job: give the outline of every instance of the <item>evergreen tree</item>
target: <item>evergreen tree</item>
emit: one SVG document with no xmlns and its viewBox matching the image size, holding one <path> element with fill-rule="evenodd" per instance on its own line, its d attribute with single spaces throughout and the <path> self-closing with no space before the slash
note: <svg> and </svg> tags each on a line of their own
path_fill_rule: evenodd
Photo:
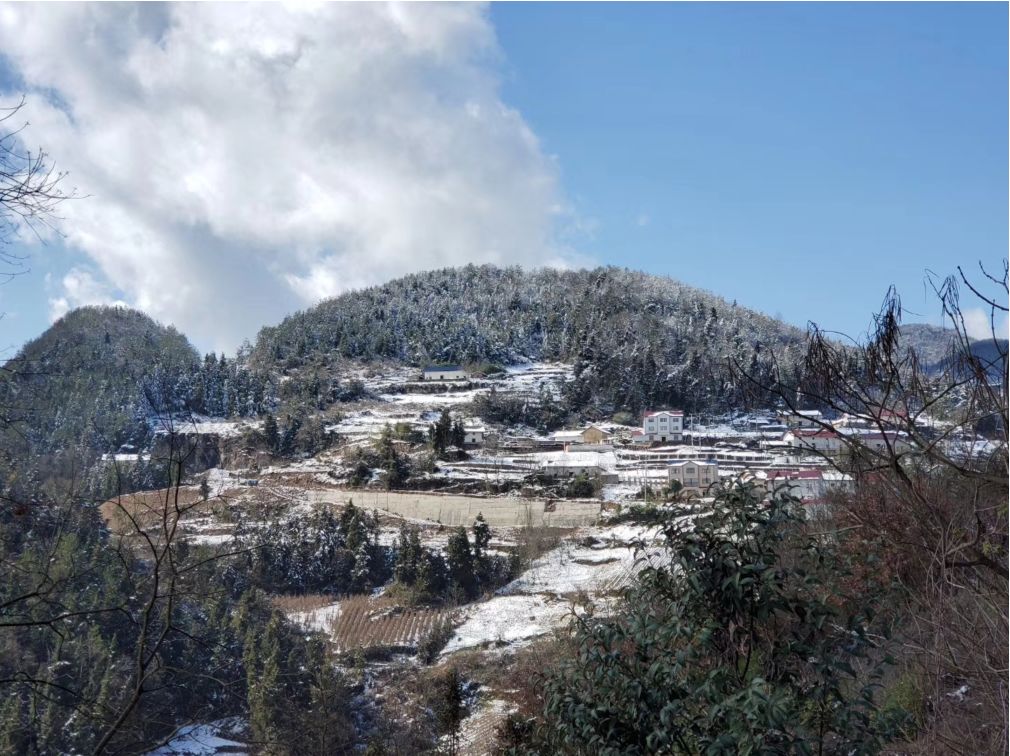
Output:
<svg viewBox="0 0 1010 756">
<path fill-rule="evenodd" d="M 887 656 L 883 638 L 873 627 L 873 609 L 881 594 L 873 589 L 849 596 L 846 586 L 851 578 L 844 555 L 833 552 L 828 542 L 805 534 L 798 501 L 785 494 L 766 502 L 762 491 L 741 487 L 719 493 L 710 511 L 686 525 L 670 522 L 664 530 L 669 561 L 643 570 L 618 613 L 580 623 L 574 630 L 576 652 L 551 675 L 546 686 L 546 720 L 530 752 L 635 754 L 642 753 L 877 753 L 896 733 L 904 715 L 898 708 L 885 714 L 878 710 L 878 691 Z"/>
<path fill-rule="evenodd" d="M 452 420 L 449 412 L 447 408 L 443 408 L 439 420 L 430 426 L 429 433 L 429 439 L 433 449 L 436 453 L 440 454 L 444 453 L 446 449 L 452 442 Z"/>
<path fill-rule="evenodd" d="M 402 523 L 400 529 L 397 558 L 394 573 L 396 580 L 404 585 L 413 586 L 417 583 L 424 554 L 420 541 L 418 527 Z"/>
<path fill-rule="evenodd" d="M 454 590 L 458 591 L 463 598 L 470 598 L 476 593 L 476 584 L 474 572 L 473 556 L 467 532 L 464 527 L 458 526 L 449 537 L 446 550 L 446 558 L 450 580 Z"/>
<path fill-rule="evenodd" d="M 280 435 L 278 425 L 275 417 L 271 414 L 267 414 L 263 426 L 264 439 L 269 450 L 273 452 L 278 452 L 280 445 Z"/>
<path fill-rule="evenodd" d="M 445 560 L 440 554 L 426 550 L 420 562 L 418 572 L 417 586 L 422 597 L 432 600 L 440 599 L 445 593 L 448 587 L 448 572 Z"/>
<path fill-rule="evenodd" d="M 451 445 L 461 449 L 465 446 L 465 428 L 460 420 L 456 420 L 452 425 L 451 438 Z"/>
<path fill-rule="evenodd" d="M 461 724 L 466 715 L 466 709 L 463 697 L 463 686 L 456 667 L 450 667 L 435 677 L 435 683 L 433 707 L 439 732 L 445 736 L 448 742 L 448 748 L 447 753 L 451 756 L 455 756 L 459 750 Z"/>
<path fill-rule="evenodd" d="M 486 552 L 491 538 L 491 531 L 482 514 L 479 513 L 472 527 L 473 537 L 473 569 L 477 586 L 483 590 L 491 586 L 492 580 L 492 564 L 491 560 Z"/>
</svg>

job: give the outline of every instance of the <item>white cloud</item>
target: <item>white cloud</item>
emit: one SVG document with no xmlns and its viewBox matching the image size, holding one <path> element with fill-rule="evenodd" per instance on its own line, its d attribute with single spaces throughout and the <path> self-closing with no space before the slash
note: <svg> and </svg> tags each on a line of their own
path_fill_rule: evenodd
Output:
<svg viewBox="0 0 1010 756">
<path fill-rule="evenodd" d="M 961 313 L 964 323 L 965 331 L 970 338 L 977 339 L 992 339 L 994 331 L 991 311 L 980 308 L 964 308 Z M 995 324 L 995 335 L 999 338 L 1008 338 L 1010 334 L 1010 325 L 1006 316 L 997 313 Z"/>
<path fill-rule="evenodd" d="M 73 268 L 62 277 L 59 287 L 61 295 L 49 298 L 50 318 L 55 321 L 75 307 L 87 305 L 110 304 L 129 306 L 126 301 L 116 296 L 108 284 L 95 278 L 91 272 L 78 268 Z M 47 275 L 46 280 L 47 289 L 52 287 L 51 277 Z"/>
<path fill-rule="evenodd" d="M 67 245 L 86 254 L 95 275 L 77 270 L 65 277 L 53 302 L 54 312 L 118 292 L 157 318 L 175 324 L 207 347 L 229 348 L 290 311 L 351 288 L 372 284 L 410 271 L 469 262 L 561 264 L 570 259 L 557 231 L 569 220 L 554 166 L 519 113 L 500 100 L 497 73 L 500 53 L 484 7 L 467 4 L 377 5 L 93 4 L 6 4 L 0 14 L 0 48 L 28 86 L 32 140 L 44 145 L 86 198 L 62 206 Z"/>
</svg>

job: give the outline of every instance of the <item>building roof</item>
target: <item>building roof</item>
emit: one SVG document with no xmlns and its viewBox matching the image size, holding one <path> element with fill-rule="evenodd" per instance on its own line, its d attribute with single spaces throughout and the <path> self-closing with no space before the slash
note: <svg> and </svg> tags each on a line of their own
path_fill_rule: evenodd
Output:
<svg viewBox="0 0 1010 756">
<path fill-rule="evenodd" d="M 579 430 L 563 430 L 550 433 L 550 438 L 556 441 L 563 441 L 570 440 L 568 441 L 581 440 L 583 431 Z"/>
<path fill-rule="evenodd" d="M 648 411 L 645 413 L 645 417 L 649 417 L 656 416 L 664 414 L 674 416 L 684 416 L 684 412 L 681 410 L 656 410 L 654 411 Z"/>
<path fill-rule="evenodd" d="M 795 437 L 814 438 L 836 438 L 840 437 L 840 433 L 836 430 L 820 429 L 795 429 L 788 432 Z"/>
<path fill-rule="evenodd" d="M 670 463 L 667 467 L 678 467 L 690 464 L 701 466 L 706 466 L 717 467 L 718 465 L 716 461 L 700 460 L 692 460 L 680 460 Z"/>
<path fill-rule="evenodd" d="M 428 365 L 423 368 L 423 372 L 438 372 L 459 371 L 463 371 L 462 367 L 458 365 Z"/>
</svg>

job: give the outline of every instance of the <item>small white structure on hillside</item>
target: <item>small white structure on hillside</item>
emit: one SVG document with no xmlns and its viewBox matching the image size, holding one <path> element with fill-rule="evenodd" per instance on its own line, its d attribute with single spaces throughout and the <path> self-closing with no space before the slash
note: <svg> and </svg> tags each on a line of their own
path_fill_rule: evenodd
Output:
<svg viewBox="0 0 1010 756">
<path fill-rule="evenodd" d="M 719 480 L 719 470 L 718 465 L 715 461 L 682 460 L 670 464 L 667 469 L 669 483 L 678 482 L 683 489 L 702 491 Z"/>
<path fill-rule="evenodd" d="M 642 437 L 637 437 L 649 442 L 678 442 L 682 440 L 684 427 L 684 412 L 679 410 L 663 410 L 647 412 L 643 419 Z"/>
<path fill-rule="evenodd" d="M 472 425 L 464 426 L 464 445 L 482 445 L 484 442 L 486 434 L 486 429 L 482 426 Z"/>
<path fill-rule="evenodd" d="M 442 381 L 465 380 L 468 378 L 468 373 L 461 366 L 455 365 L 428 365 L 423 368 L 422 375 L 422 380 L 427 381 Z"/>
</svg>

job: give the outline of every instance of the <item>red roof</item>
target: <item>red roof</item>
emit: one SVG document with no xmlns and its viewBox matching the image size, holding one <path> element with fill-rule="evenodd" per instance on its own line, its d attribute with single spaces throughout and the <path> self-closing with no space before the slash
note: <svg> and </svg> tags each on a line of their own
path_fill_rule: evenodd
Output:
<svg viewBox="0 0 1010 756">
<path fill-rule="evenodd" d="M 798 437 L 823 438 L 835 438 L 841 436 L 836 431 L 821 429 L 796 429 L 789 432 Z"/>
</svg>

